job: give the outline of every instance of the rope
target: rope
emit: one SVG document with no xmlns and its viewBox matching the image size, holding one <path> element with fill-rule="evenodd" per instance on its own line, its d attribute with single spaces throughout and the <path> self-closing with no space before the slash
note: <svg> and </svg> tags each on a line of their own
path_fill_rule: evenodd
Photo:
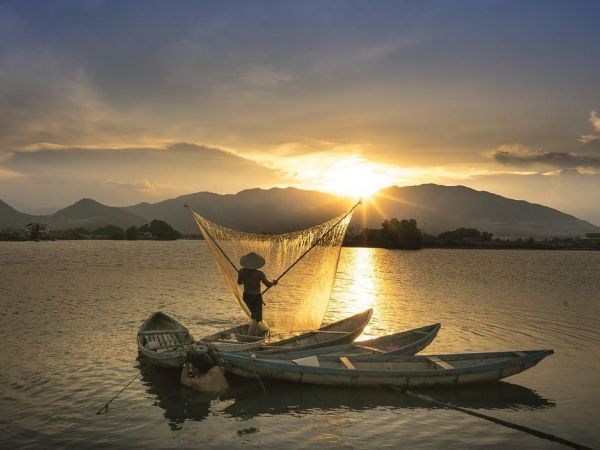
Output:
<svg viewBox="0 0 600 450">
<path fill-rule="evenodd" d="M 111 403 L 123 392 L 139 377 L 142 375 L 141 369 L 140 372 L 125 385 L 120 391 L 103 406 L 96 412 L 96 416 L 97 415 L 103 414 L 108 412 L 108 408 Z"/>
<path fill-rule="evenodd" d="M 256 370 L 255 364 L 253 362 L 252 366 L 254 374 L 260 385 L 263 391 L 263 397 L 267 396 L 267 391 L 265 387 Z M 254 360 L 256 357 L 254 353 L 253 352 L 252 356 Z"/>
<path fill-rule="evenodd" d="M 591 447 L 585 446 L 555 435 L 522 425 L 477 412 L 457 406 L 453 404 L 436 400 L 426 395 L 399 388 L 394 388 L 411 397 L 416 398 L 429 403 L 448 408 L 476 417 L 516 430 L 544 439 L 554 442 L 576 449 L 592 450 Z"/>
<path fill-rule="evenodd" d="M 314 248 L 332 231 L 349 215 L 362 203 L 362 198 L 338 221 L 327 230 L 320 238 L 315 241 L 309 249 L 308 249 L 293 263 L 281 274 L 274 280 L 277 282 L 285 275 L 301 260 Z M 274 284 L 261 291 L 263 295 L 276 284 Z"/>
<path fill-rule="evenodd" d="M 190 212 L 193 215 L 194 219 L 198 225 L 202 228 L 206 234 L 212 241 L 216 246 L 222 254 L 231 265 L 236 272 L 240 272 L 239 271 L 236 265 L 235 265 L 224 251 L 217 242 L 210 234 L 202 224 L 195 218 L 195 214 L 196 214 L 187 204 L 183 204 Z"/>
</svg>

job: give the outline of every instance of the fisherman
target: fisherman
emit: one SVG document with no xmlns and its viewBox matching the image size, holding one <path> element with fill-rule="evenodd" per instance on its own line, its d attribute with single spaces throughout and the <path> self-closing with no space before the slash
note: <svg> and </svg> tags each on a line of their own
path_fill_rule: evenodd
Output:
<svg viewBox="0 0 600 450">
<path fill-rule="evenodd" d="M 268 327 L 263 320 L 262 314 L 263 304 L 264 304 L 261 293 L 261 282 L 269 288 L 277 284 L 277 280 L 269 281 L 260 269 L 265 263 L 265 259 L 256 253 L 252 252 L 245 255 L 240 258 L 240 264 L 242 267 L 238 272 L 238 285 L 243 284 L 244 288 L 243 298 L 244 302 L 250 311 L 253 322 L 249 330 L 249 334 L 254 334 L 258 328 L 263 332 L 267 331 Z"/>
<path fill-rule="evenodd" d="M 229 386 L 224 375 L 225 369 L 217 365 L 214 365 L 211 359 L 207 354 L 199 352 L 193 352 L 189 351 L 187 359 L 182 368 L 180 381 L 184 385 L 203 392 L 218 392 L 226 390 Z"/>
</svg>

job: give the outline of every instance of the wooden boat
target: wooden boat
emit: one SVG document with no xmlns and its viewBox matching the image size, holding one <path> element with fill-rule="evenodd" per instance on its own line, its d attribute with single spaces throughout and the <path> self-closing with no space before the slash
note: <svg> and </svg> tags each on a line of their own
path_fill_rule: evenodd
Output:
<svg viewBox="0 0 600 450">
<path fill-rule="evenodd" d="M 487 353 L 474 353 L 439 355 L 403 356 L 390 357 L 384 360 L 375 361 L 367 357 L 353 356 L 311 356 L 297 360 L 254 358 L 243 355 L 222 353 L 218 355 L 221 364 L 234 374 L 247 377 L 264 377 L 313 384 L 360 387 L 365 386 L 385 386 L 403 388 L 449 385 L 455 385 L 496 381 L 521 372 L 534 366 L 545 357 L 553 353 L 552 350 L 523 351 Z"/>
<path fill-rule="evenodd" d="M 270 354 L 264 357 L 271 359 L 300 359 L 305 357 L 321 355 L 339 355 L 370 356 L 373 360 L 384 359 L 396 355 L 413 355 L 421 351 L 429 345 L 435 338 L 440 330 L 441 324 L 438 323 L 401 332 L 380 337 L 368 340 L 320 348 L 274 354 Z"/>
<path fill-rule="evenodd" d="M 373 310 L 369 309 L 355 315 L 322 327 L 317 330 L 311 331 L 292 337 L 261 345 L 251 351 L 257 355 L 266 355 L 294 351 L 298 351 L 344 344 L 354 341 L 362 332 L 371 319 Z"/>
<path fill-rule="evenodd" d="M 138 350 L 141 357 L 145 358 L 150 362 L 157 365 L 165 367 L 180 367 L 185 361 L 189 347 L 194 340 L 188 329 L 176 320 L 165 313 L 159 311 L 152 314 L 143 322 L 137 334 L 137 338 Z"/>
<path fill-rule="evenodd" d="M 268 337 L 268 331 L 260 335 L 249 335 L 249 324 L 244 324 L 227 329 L 204 337 L 199 341 L 193 344 L 196 351 L 207 349 L 205 344 L 209 344 L 217 350 L 228 352 L 240 352 L 256 348 L 264 343 Z"/>
<path fill-rule="evenodd" d="M 322 327 L 317 330 L 310 331 L 291 337 L 273 341 L 259 340 L 250 343 L 250 337 L 243 333 L 236 337 L 237 342 L 229 337 L 232 330 L 245 330 L 246 325 L 229 329 L 206 337 L 199 341 L 194 343 L 193 348 L 197 351 L 211 351 L 233 353 L 246 353 L 251 352 L 257 355 L 268 355 L 296 351 L 303 351 L 311 349 L 338 345 L 350 343 L 360 335 L 372 317 L 372 308 L 350 317 Z M 242 342 L 247 338 L 248 342 Z"/>
</svg>

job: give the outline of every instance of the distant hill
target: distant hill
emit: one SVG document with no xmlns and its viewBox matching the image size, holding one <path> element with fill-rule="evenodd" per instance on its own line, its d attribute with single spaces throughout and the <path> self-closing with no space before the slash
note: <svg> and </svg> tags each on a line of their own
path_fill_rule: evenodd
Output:
<svg viewBox="0 0 600 450">
<path fill-rule="evenodd" d="M 257 189 L 244 190 L 236 194 L 221 195 L 205 192 L 186 195 L 154 204 L 142 203 L 123 209 L 144 217 L 148 220 L 157 219 L 164 220 L 181 232 L 187 234 L 198 233 L 198 229 L 189 212 L 184 208 L 185 204 L 212 221 L 228 227 L 253 232 L 277 233 L 302 229 L 329 219 L 346 210 L 351 201 L 329 194 L 292 188 L 274 188 L 269 190 Z"/>
<path fill-rule="evenodd" d="M 274 188 L 269 190 L 251 189 L 234 194 L 221 195 L 207 192 L 186 195 L 152 204 L 142 203 L 122 208 L 110 207 L 89 199 L 84 199 L 50 216 L 30 216 L 19 212 L 0 201 L 0 227 L 15 227 L 33 220 L 50 224 L 55 229 L 78 227 L 93 228 L 112 223 L 123 227 L 145 223 L 157 218 L 165 221 L 184 234 L 197 234 L 198 230 L 188 211 L 184 207 L 185 203 L 210 220 L 231 228 L 254 232 L 279 233 L 302 229 L 334 217 L 349 208 L 353 200 L 315 191 L 309 191 L 292 188 Z M 475 228 L 493 233 L 498 237 L 556 237 L 578 236 L 592 232 L 600 233 L 600 227 L 554 209 L 520 200 L 514 200 L 484 191 L 478 191 L 462 186 L 446 186 L 426 184 L 418 186 L 392 187 L 379 191 L 372 200 L 368 200 L 356 211 L 352 226 L 378 228 L 385 218 L 415 218 L 423 231 L 433 234 L 462 227 Z"/>
<path fill-rule="evenodd" d="M 5 228 L 22 228 L 28 223 L 34 221 L 37 216 L 35 216 L 19 212 L 6 203 L 0 200 L 0 227 Z"/>
<path fill-rule="evenodd" d="M 91 230 L 103 225 L 112 224 L 124 228 L 133 225 L 138 226 L 148 222 L 142 217 L 118 207 L 112 207 L 104 205 L 92 199 L 86 198 L 79 201 L 46 217 L 47 222 L 52 228 L 60 229 L 82 227 Z"/>
<path fill-rule="evenodd" d="M 365 214 L 369 226 L 379 226 L 382 218 L 396 217 L 401 218 L 416 218 L 421 229 L 431 234 L 436 234 L 461 227 L 475 228 L 493 233 L 499 237 L 555 237 L 580 236 L 586 233 L 600 231 L 599 227 L 573 216 L 545 206 L 524 201 L 511 199 L 483 191 L 479 191 L 463 186 L 444 186 L 433 184 L 402 187 L 390 187 L 379 192 L 376 199 L 377 207 L 370 203 L 365 204 Z"/>
<path fill-rule="evenodd" d="M 28 223 L 33 221 L 48 224 L 53 229 L 64 229 L 82 227 L 91 230 L 104 225 L 113 224 L 122 227 L 126 227 L 132 225 L 141 225 L 147 222 L 144 218 L 122 209 L 118 207 L 112 207 L 104 205 L 92 199 L 82 199 L 75 203 L 50 215 L 45 215 L 35 216 L 21 213 L 0 200 L 0 227 L 13 228 L 22 228 Z"/>
</svg>

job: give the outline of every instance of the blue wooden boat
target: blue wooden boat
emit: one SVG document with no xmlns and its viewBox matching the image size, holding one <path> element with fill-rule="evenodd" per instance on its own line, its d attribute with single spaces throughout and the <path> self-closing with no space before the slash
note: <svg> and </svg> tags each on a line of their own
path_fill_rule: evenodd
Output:
<svg viewBox="0 0 600 450">
<path fill-rule="evenodd" d="M 339 355 L 370 356 L 373 360 L 384 359 L 396 355 L 413 355 L 421 351 L 429 345 L 435 338 L 440 330 L 441 324 L 438 323 L 397 333 L 362 341 L 355 341 L 351 343 L 310 349 L 306 350 L 264 355 L 268 359 L 299 359 L 312 356 L 325 355 Z M 256 357 L 261 357 L 261 353 L 251 351 L 247 353 L 254 353 Z"/>
<path fill-rule="evenodd" d="M 292 351 L 300 351 L 318 348 L 327 347 L 353 342 L 363 331 L 371 319 L 373 310 L 369 309 L 345 319 L 324 326 L 316 330 L 306 332 L 299 335 L 288 338 L 265 343 L 252 351 L 256 354 L 267 355 L 279 353 L 286 353 Z"/>
<path fill-rule="evenodd" d="M 432 386 L 457 385 L 497 381 L 531 368 L 547 356 L 552 354 L 553 350 L 531 350 L 525 351 L 477 353 L 435 355 L 403 356 L 389 357 L 383 360 L 374 360 L 368 357 L 327 355 L 312 356 L 296 360 L 257 358 L 236 354 L 218 353 L 219 360 L 229 371 L 237 375 L 252 378 L 261 377 L 313 384 L 357 387 L 370 386 L 383 386 L 405 388 Z"/>
<path fill-rule="evenodd" d="M 275 336 L 252 337 L 247 335 L 247 325 L 232 328 L 219 333 L 212 334 L 194 343 L 192 348 L 196 351 L 238 353 L 251 352 L 255 354 L 270 355 L 291 352 L 302 351 L 351 343 L 361 334 L 371 318 L 373 310 L 369 309 L 345 319 L 326 325 L 316 330 L 309 331 L 282 339 Z"/>
</svg>

